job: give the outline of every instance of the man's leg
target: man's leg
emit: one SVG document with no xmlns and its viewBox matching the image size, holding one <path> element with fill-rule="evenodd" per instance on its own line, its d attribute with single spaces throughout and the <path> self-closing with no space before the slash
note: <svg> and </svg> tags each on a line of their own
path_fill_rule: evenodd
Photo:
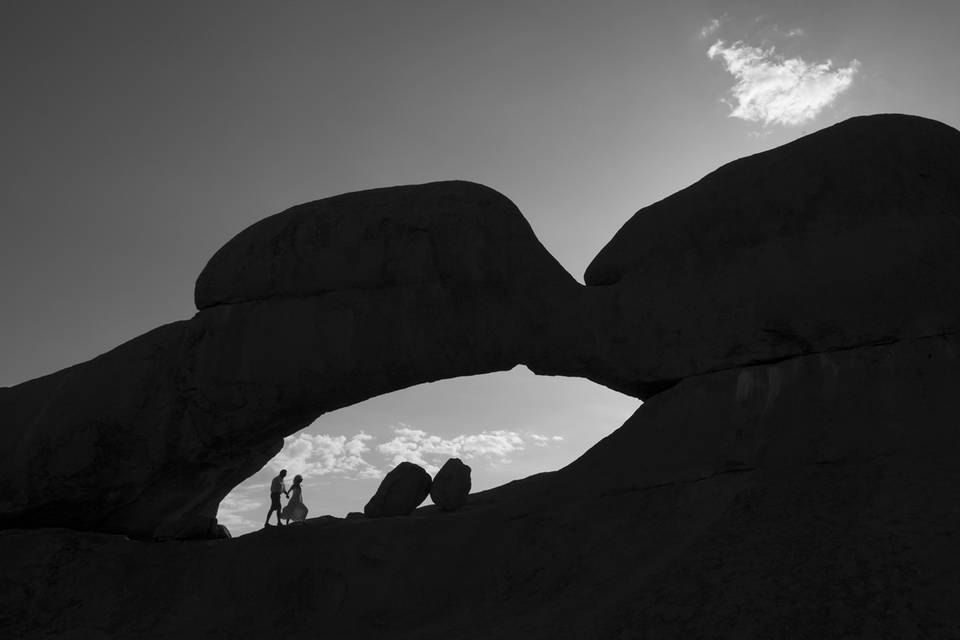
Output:
<svg viewBox="0 0 960 640">
<path fill-rule="evenodd" d="M 271 493 L 271 505 L 267 515 L 265 526 L 269 525 L 270 516 L 271 516 L 275 510 L 277 514 L 278 527 L 280 524 L 280 511 L 281 509 L 279 495 L 278 493 Z"/>
</svg>

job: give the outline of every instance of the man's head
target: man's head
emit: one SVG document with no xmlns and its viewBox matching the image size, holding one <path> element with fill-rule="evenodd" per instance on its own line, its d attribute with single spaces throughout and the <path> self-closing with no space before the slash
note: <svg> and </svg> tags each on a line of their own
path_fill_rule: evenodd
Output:
<svg viewBox="0 0 960 640">
<path fill-rule="evenodd" d="M 287 471 L 284 469 L 279 472 L 279 477 L 282 478 L 287 474 Z"/>
</svg>

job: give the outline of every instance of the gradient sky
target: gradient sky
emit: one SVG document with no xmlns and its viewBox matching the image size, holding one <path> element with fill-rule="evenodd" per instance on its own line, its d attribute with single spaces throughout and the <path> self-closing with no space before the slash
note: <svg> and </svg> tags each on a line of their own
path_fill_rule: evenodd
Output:
<svg viewBox="0 0 960 640">
<path fill-rule="evenodd" d="M 576 278 L 629 215 L 736 158 L 764 150 L 854 115 L 883 112 L 914 113 L 960 126 L 960 2 L 674 2 L 399 2 L 29 2 L 3 1 L 0 33 L 2 176 L 0 230 L 0 385 L 12 385 L 93 357 L 157 325 L 191 316 L 194 279 L 213 252 L 246 225 L 294 204 L 358 189 L 445 179 L 470 179 L 499 189 L 523 210 L 541 241 Z M 620 424 L 640 403 L 585 381 L 536 377 L 521 370 L 442 382 L 394 393 L 325 416 L 291 440 L 280 464 L 309 472 L 304 495 L 312 515 L 360 510 L 384 471 L 398 459 L 418 459 L 431 466 L 456 453 L 470 463 L 478 490 L 566 464 Z M 250 531 L 265 515 L 267 468 L 233 492 L 220 514 L 236 533 Z"/>
</svg>

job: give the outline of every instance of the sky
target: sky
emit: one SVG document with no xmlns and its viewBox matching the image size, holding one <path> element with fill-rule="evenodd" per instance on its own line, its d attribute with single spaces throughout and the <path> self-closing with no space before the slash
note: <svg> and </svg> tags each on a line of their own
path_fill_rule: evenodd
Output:
<svg viewBox="0 0 960 640">
<path fill-rule="evenodd" d="M 886 112 L 921 114 L 960 127 L 960 2 L 771 2 L 434 1 L 376 2 L 59 2 L 3 0 L 0 33 L 2 176 L 0 180 L 0 386 L 10 386 L 88 359 L 158 325 L 193 315 L 193 281 L 213 252 L 250 223 L 295 204 L 352 190 L 461 178 L 487 184 L 513 199 L 547 249 L 579 280 L 590 260 L 632 214 L 736 158 L 765 150 L 855 115 Z M 534 376 L 521 367 L 509 372 L 443 381 L 396 392 L 326 415 L 288 439 L 281 455 L 231 493 L 221 506 L 220 518 L 236 535 L 260 527 L 268 504 L 266 484 L 279 466 L 304 475 L 304 499 L 313 516 L 361 510 L 384 473 L 399 460 L 413 460 L 432 470 L 454 454 L 472 466 L 475 490 L 564 466 L 623 422 L 640 402 L 583 380 Z"/>
</svg>

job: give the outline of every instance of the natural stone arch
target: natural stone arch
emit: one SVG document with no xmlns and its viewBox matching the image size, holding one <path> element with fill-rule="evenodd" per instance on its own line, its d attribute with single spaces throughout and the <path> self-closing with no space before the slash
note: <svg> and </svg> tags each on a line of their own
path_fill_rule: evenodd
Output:
<svg viewBox="0 0 960 640">
<path fill-rule="evenodd" d="M 340 517 L 361 510 L 393 464 L 402 458 L 421 465 L 433 475 L 453 456 L 472 467 L 472 493 L 482 492 L 536 474 L 560 468 L 574 461 L 594 444 L 620 427 L 642 404 L 639 400 L 577 377 L 537 375 L 521 364 L 511 370 L 451 378 L 411 386 L 325 413 L 299 431 L 284 438 L 283 450 L 263 467 L 233 487 L 218 509 L 218 522 L 227 526 L 233 537 L 261 530 L 266 509 L 266 484 L 282 468 L 286 469 L 288 486 L 294 474 L 303 474 L 305 499 L 313 517 L 323 514 Z M 333 450 L 326 449 L 327 439 L 341 444 Z M 431 507 L 430 498 L 422 506 Z"/>
<path fill-rule="evenodd" d="M 198 279 L 196 297 L 200 311 L 193 319 L 160 327 L 91 361 L 2 392 L 0 406 L 20 431 L 6 430 L 8 458 L 2 525 L 65 526 L 161 538 L 211 535 L 220 499 L 279 451 L 284 436 L 300 430 L 320 414 L 390 391 L 445 378 L 506 370 L 523 363 L 539 374 L 582 370 L 581 355 L 594 343 L 578 297 L 583 289 L 540 244 L 516 207 L 496 191 L 469 182 L 445 182 L 348 194 L 296 207 L 252 225 L 217 252 Z"/>
<path fill-rule="evenodd" d="M 442 378 L 502 370 L 524 363 L 535 373 L 582 376 L 643 399 L 678 382 L 710 372 L 902 340 L 955 335 L 960 329 L 957 282 L 960 265 L 960 132 L 924 118 L 888 115 L 855 118 L 766 153 L 733 162 L 679 193 L 640 211 L 594 260 L 581 287 L 544 250 L 512 202 L 488 188 L 460 181 L 359 192 L 299 206 L 255 224 L 225 246 L 200 276 L 195 297 L 202 310 L 192 319 L 160 327 L 92 361 L 1 391 L 0 527 L 60 526 L 160 537 L 208 536 L 219 499 L 279 450 L 281 436 L 298 430 L 317 415 L 387 391 Z"/>
</svg>

